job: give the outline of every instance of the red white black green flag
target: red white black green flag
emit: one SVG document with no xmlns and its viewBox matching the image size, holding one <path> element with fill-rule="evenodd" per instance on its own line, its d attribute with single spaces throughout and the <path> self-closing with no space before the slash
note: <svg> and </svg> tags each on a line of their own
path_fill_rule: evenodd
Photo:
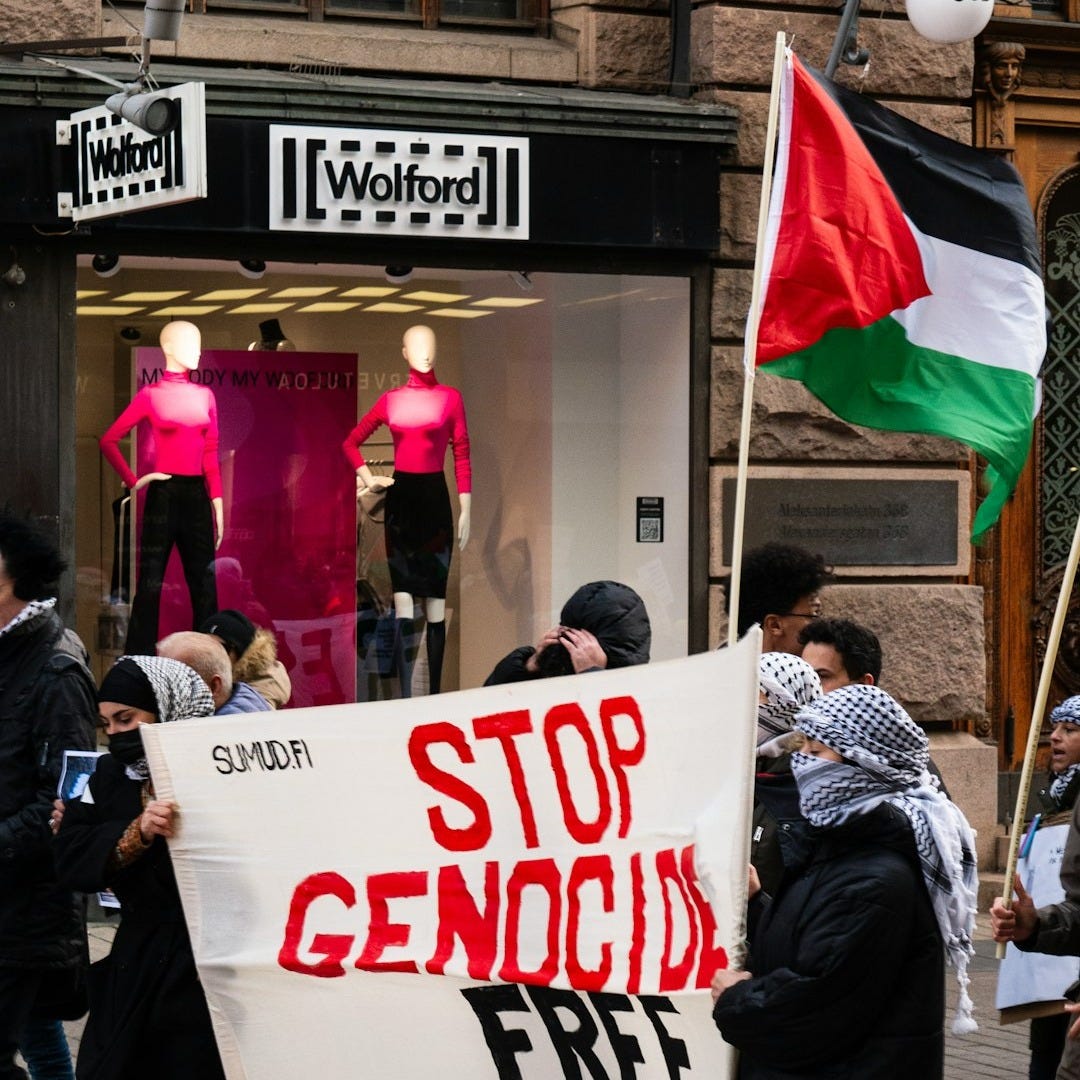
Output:
<svg viewBox="0 0 1080 1080">
<path fill-rule="evenodd" d="M 755 361 L 762 371 L 802 381 L 831 410 L 849 422 L 880 429 L 934 434 L 954 438 L 980 453 L 988 461 L 990 488 L 973 521 L 975 539 L 996 521 L 1026 462 L 1039 395 L 1038 374 L 1046 348 L 1045 306 L 1035 225 L 1026 193 L 1015 169 L 998 156 L 948 140 L 808 70 L 788 51 L 782 82 L 779 141 L 762 267 L 764 289 Z"/>
</svg>

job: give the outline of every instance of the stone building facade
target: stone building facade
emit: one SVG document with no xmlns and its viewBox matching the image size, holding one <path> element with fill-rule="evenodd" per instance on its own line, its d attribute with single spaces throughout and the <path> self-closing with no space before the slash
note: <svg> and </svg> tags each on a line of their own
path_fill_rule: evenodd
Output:
<svg viewBox="0 0 1080 1080">
<path fill-rule="evenodd" d="M 747 6 L 720 0 L 633 0 L 600 3 L 560 0 L 531 13 L 532 29 L 477 25 L 336 17 L 322 2 L 266 4 L 258 11 L 207 0 L 190 0 L 178 43 L 156 43 L 155 60 L 230 72 L 290 71 L 318 80 L 350 75 L 408 81 L 415 89 L 430 81 L 433 100 L 445 85 L 582 91 L 671 98 L 691 111 L 697 104 L 722 107 L 737 120 L 733 146 L 720 146 L 719 238 L 710 258 L 707 318 L 700 320 L 709 351 L 707 436 L 692 451 L 710 492 L 697 552 L 706 566 L 696 579 L 709 594 L 696 644 L 713 646 L 724 637 L 721 479 L 735 462 L 743 382 L 741 344 L 750 291 L 774 37 L 783 29 L 805 62 L 823 67 L 837 29 L 838 14 L 798 0 L 779 0 Z M 825 598 L 828 613 L 853 617 L 879 630 L 885 653 L 884 683 L 933 734 L 934 752 L 951 789 L 981 830 L 981 858 L 990 861 L 997 810 L 996 773 L 1013 762 L 998 759 L 999 725 L 987 718 L 987 692 L 996 658 L 987 656 L 980 561 L 962 550 L 954 572 L 929 574 L 917 566 L 839 567 Z M 756 381 L 750 461 L 786 469 L 793 485 L 822 467 L 855 468 L 863 478 L 885 482 L 915 470 L 976 476 L 976 462 L 965 448 L 940 439 L 873 432 L 850 426 L 829 413 L 798 384 L 763 376 Z M 860 67 L 841 66 L 837 80 L 960 142 L 972 141 L 975 44 L 934 45 L 915 34 L 898 0 L 866 0 L 858 27 L 859 43 L 869 49 L 869 62 Z M 141 4 L 92 0 L 5 0 L 0 36 L 9 43 L 30 42 L 42 53 L 57 39 L 102 39 L 66 54 L 75 64 L 79 55 L 123 58 L 141 16 Z M 999 5 L 1000 17 L 1014 20 L 1018 14 Z"/>
</svg>

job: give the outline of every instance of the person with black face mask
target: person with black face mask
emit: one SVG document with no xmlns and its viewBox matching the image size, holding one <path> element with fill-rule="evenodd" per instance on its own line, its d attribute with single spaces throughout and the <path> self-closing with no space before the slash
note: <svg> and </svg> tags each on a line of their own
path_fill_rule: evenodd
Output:
<svg viewBox="0 0 1080 1080">
<path fill-rule="evenodd" d="M 58 876 L 70 888 L 91 893 L 110 887 L 121 901 L 122 917 L 110 955 L 91 967 L 90 1010 L 80 1047 L 77 1070 L 80 1080 L 118 1080 L 142 1073 L 160 1080 L 224 1080 L 206 1001 L 198 978 L 166 839 L 175 833 L 177 805 L 155 797 L 140 733 L 141 725 L 211 715 L 215 704 L 205 681 L 185 663 L 160 657 L 123 656 L 106 675 L 98 692 L 98 711 L 109 740 L 109 754 L 101 759 L 82 799 L 65 805 L 55 842 Z"/>
</svg>

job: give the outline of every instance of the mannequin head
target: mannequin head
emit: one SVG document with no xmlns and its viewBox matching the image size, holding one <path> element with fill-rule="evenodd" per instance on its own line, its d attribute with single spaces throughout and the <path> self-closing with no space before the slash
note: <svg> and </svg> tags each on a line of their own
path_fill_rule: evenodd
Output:
<svg viewBox="0 0 1080 1080">
<path fill-rule="evenodd" d="M 185 321 L 173 321 L 166 324 L 161 332 L 159 341 L 166 358 L 166 370 L 176 372 L 194 371 L 198 366 L 201 353 L 201 337 L 199 329 L 192 323 Z"/>
<path fill-rule="evenodd" d="M 403 355 L 411 369 L 421 374 L 428 374 L 434 369 L 436 356 L 436 339 L 434 331 L 426 325 L 415 325 L 406 330 L 403 336 Z"/>
</svg>

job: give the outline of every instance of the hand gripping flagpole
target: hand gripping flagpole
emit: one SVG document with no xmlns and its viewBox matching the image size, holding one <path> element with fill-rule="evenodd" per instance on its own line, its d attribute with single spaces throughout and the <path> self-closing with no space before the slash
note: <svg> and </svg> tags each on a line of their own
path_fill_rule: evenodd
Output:
<svg viewBox="0 0 1080 1080">
<path fill-rule="evenodd" d="M 757 238 L 750 304 L 744 341 L 744 383 L 733 525 L 729 607 L 728 643 L 733 646 L 738 638 L 740 587 L 750 437 L 758 335 L 761 311 L 762 270 L 771 195 L 772 177 L 779 109 L 780 89 L 786 50 L 785 33 L 777 32 L 765 145 Z"/>
<path fill-rule="evenodd" d="M 1057 655 L 1080 558 L 1080 517 L 1079 515 L 1048 639 L 1029 730 L 1027 746 L 1018 789 L 1006 864 L 1004 890 L 1005 907 L 1011 907 L 1019 844 L 1026 812 L 1028 792 L 1031 783 L 1039 737 Z M 996 952 L 997 959 L 1003 959 L 1006 951 L 1006 943 L 999 943 Z"/>
</svg>

